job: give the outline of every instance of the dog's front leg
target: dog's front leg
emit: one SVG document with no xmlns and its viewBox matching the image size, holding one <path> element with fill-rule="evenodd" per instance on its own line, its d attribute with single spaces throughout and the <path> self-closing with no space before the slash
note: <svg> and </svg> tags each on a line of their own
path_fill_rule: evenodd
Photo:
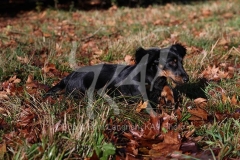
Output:
<svg viewBox="0 0 240 160">
<path fill-rule="evenodd" d="M 162 110 L 171 111 L 175 109 L 175 103 L 174 96 L 172 88 L 168 85 L 165 85 L 162 90 L 159 98 L 159 102 L 158 107 Z"/>
</svg>

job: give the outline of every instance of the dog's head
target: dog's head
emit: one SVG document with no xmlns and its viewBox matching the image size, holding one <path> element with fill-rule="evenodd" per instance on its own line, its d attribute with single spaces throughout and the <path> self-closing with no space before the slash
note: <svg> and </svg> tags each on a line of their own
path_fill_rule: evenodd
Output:
<svg viewBox="0 0 240 160">
<path fill-rule="evenodd" d="M 161 48 L 151 48 L 144 50 L 146 49 L 141 48 L 141 47 L 137 49 L 135 56 L 135 60 L 137 65 L 144 63 L 148 68 L 152 70 L 156 70 L 156 71 L 158 75 L 156 76 L 162 76 L 171 78 L 176 84 L 181 84 L 185 83 L 189 81 L 189 77 L 183 67 L 183 59 L 186 54 L 186 48 L 184 47 L 180 44 L 175 44 L 169 47 L 160 49 Z"/>
</svg>

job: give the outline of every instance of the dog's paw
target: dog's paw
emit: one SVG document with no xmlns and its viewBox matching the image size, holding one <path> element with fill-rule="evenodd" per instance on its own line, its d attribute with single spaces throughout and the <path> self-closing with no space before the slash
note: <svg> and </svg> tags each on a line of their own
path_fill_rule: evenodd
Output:
<svg viewBox="0 0 240 160">
<path fill-rule="evenodd" d="M 161 91 L 161 96 L 159 98 L 159 107 L 164 110 L 173 110 L 175 109 L 175 105 L 174 96 L 173 92 L 170 86 L 166 85 L 165 87 L 164 85 L 162 92 Z"/>
</svg>

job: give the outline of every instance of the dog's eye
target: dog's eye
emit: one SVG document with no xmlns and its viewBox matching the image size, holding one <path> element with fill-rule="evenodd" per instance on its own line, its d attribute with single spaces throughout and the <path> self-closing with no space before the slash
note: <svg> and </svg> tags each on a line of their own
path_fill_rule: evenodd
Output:
<svg viewBox="0 0 240 160">
<path fill-rule="evenodd" d="M 177 59 L 173 59 L 173 60 L 169 62 L 170 65 L 175 67 L 176 65 L 177 67 Z"/>
</svg>

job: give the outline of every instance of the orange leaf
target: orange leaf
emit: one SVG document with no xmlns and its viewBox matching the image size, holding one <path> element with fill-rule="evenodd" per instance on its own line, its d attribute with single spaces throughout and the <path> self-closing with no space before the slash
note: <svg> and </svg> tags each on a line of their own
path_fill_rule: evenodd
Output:
<svg viewBox="0 0 240 160">
<path fill-rule="evenodd" d="M 206 17 L 211 15 L 213 13 L 208 9 L 203 9 L 202 11 L 202 15 Z"/>
<path fill-rule="evenodd" d="M 144 124 L 144 133 L 143 137 L 147 139 L 154 139 L 158 134 L 159 136 L 160 130 L 160 117 L 158 116 L 151 115 L 150 118 L 150 120 Z"/>
<path fill-rule="evenodd" d="M 56 70 L 56 68 L 54 64 L 48 64 L 46 65 L 41 69 L 45 72 L 43 73 L 47 73 L 51 70 Z"/>
<path fill-rule="evenodd" d="M 224 46 L 228 44 L 228 41 L 223 37 L 219 40 L 218 45 Z"/>
<path fill-rule="evenodd" d="M 48 33 L 43 33 L 43 36 L 47 38 L 52 37 L 52 35 Z"/>
<path fill-rule="evenodd" d="M 207 120 L 207 116 L 208 116 L 207 112 L 203 109 L 199 107 L 195 108 L 197 109 L 188 109 L 188 112 L 193 116 L 199 117 L 201 121 L 202 120 Z"/>
<path fill-rule="evenodd" d="M 6 145 L 7 144 L 4 143 L 0 144 L 0 159 L 4 159 L 4 154 L 7 152 Z"/>
<path fill-rule="evenodd" d="M 33 76 L 32 75 L 28 75 L 28 77 L 26 83 L 32 83 L 33 81 Z"/>
<path fill-rule="evenodd" d="M 146 108 L 147 108 L 148 104 L 148 101 L 143 102 L 145 103 L 140 102 L 137 107 L 136 109 L 136 113 L 137 111 L 138 113 L 142 110 Z"/>
<path fill-rule="evenodd" d="M 29 60 L 27 56 L 23 57 L 21 57 L 17 56 L 17 60 L 21 62 L 22 63 L 26 64 L 30 61 Z"/>
<path fill-rule="evenodd" d="M 175 144 L 157 143 L 159 144 L 153 144 L 154 148 L 149 151 L 149 156 L 150 154 L 153 158 L 154 157 L 164 156 L 175 151 L 178 151 L 180 147 L 181 144 L 177 144 L 173 145 Z M 161 158 L 165 159 L 164 157 Z"/>
<path fill-rule="evenodd" d="M 168 131 L 168 132 L 164 134 L 164 141 L 163 142 L 167 144 L 180 144 L 181 140 L 180 138 L 180 134 L 179 133 L 172 130 Z"/>
<path fill-rule="evenodd" d="M 9 98 L 7 94 L 9 94 L 5 91 L 0 91 L 0 99 L 9 99 Z"/>
<path fill-rule="evenodd" d="M 207 104 L 207 99 L 203 98 L 198 98 L 194 100 L 194 104 L 195 103 L 197 107 L 205 108 Z"/>
<path fill-rule="evenodd" d="M 132 56 L 130 55 L 126 55 L 124 59 L 127 65 L 134 65 L 135 63 L 135 62 Z"/>
<path fill-rule="evenodd" d="M 126 151 L 126 152 L 130 153 L 134 155 L 137 155 L 138 153 L 138 148 L 136 148 L 140 145 L 134 140 L 129 140 L 131 141 L 127 144 Z"/>
<path fill-rule="evenodd" d="M 236 95 L 233 95 L 231 99 L 231 104 L 233 105 L 237 105 L 237 102 Z"/>
<path fill-rule="evenodd" d="M 228 99 L 226 95 L 223 93 L 221 94 L 222 98 L 222 102 L 224 103 L 227 103 Z"/>
</svg>

